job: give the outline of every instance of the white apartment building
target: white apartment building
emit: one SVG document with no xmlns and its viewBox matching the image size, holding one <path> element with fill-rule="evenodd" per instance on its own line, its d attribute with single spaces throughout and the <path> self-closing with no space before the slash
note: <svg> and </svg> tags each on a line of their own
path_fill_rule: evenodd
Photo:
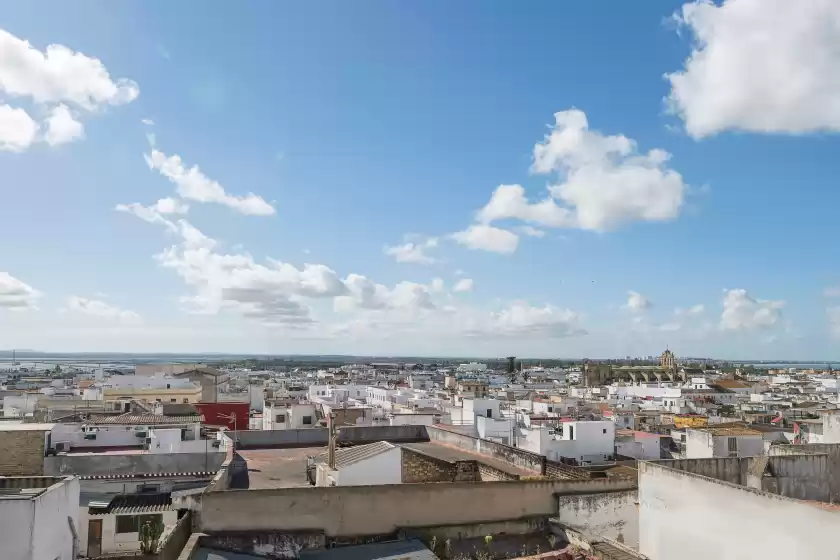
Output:
<svg viewBox="0 0 840 560">
<path fill-rule="evenodd" d="M 268 401 L 264 405 L 262 430 L 269 430 L 292 429 L 312 428 L 318 426 L 318 418 L 316 405 L 311 403 L 272 403 Z"/>
<path fill-rule="evenodd" d="M 520 428 L 520 435 L 517 439 L 517 446 L 539 454 L 545 455 L 550 460 L 559 461 L 563 458 L 575 459 L 579 464 L 601 464 L 610 460 L 615 452 L 615 424 L 607 419 L 602 421 L 579 421 L 561 422 L 553 426 L 539 426 L 533 425 L 526 428 Z"/>
<path fill-rule="evenodd" d="M 745 427 L 707 427 L 705 428 L 690 428 L 686 430 L 685 447 L 685 457 L 689 459 L 704 458 L 747 457 L 762 455 L 765 451 L 761 432 Z"/>
</svg>

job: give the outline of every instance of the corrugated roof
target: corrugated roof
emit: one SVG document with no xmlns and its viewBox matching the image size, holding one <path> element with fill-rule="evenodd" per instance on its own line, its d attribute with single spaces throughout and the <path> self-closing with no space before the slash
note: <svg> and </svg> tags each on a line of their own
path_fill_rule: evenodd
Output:
<svg viewBox="0 0 840 560">
<path fill-rule="evenodd" d="M 91 419 L 86 423 L 98 425 L 150 425 L 173 424 L 200 423 L 204 418 L 199 415 L 171 416 L 167 415 L 143 414 L 128 414 L 109 416 Z"/>
<path fill-rule="evenodd" d="M 336 458 L 335 465 L 337 469 L 351 465 L 395 448 L 396 446 L 388 442 L 382 441 L 369 444 L 337 449 L 335 453 Z M 318 457 L 324 461 L 327 460 L 328 454 L 324 453 Z"/>
<path fill-rule="evenodd" d="M 152 493 L 148 494 L 140 494 L 120 495 L 113 498 L 110 503 L 105 513 L 123 515 L 131 515 L 153 513 L 171 510 L 172 501 L 170 493 Z"/>
</svg>

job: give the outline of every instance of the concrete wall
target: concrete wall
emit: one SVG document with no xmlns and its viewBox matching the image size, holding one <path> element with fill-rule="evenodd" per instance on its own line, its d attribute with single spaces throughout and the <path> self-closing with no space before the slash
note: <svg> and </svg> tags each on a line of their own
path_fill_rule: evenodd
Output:
<svg viewBox="0 0 840 560">
<path fill-rule="evenodd" d="M 122 454 L 62 455 L 43 458 L 43 467 L 46 474 L 55 476 L 71 474 L 86 475 L 175 472 L 217 471 L 225 459 L 225 453 L 217 450 L 206 453 L 144 454 Z"/>
<path fill-rule="evenodd" d="M 75 560 L 73 553 L 73 534 L 70 527 L 71 520 L 76 531 L 79 531 L 79 481 L 75 477 L 52 485 L 41 494 L 31 499 L 0 499 L 0 558 L 7 560 Z"/>
<path fill-rule="evenodd" d="M 558 521 L 562 524 L 582 531 L 593 536 L 609 538 L 637 549 L 639 542 L 639 515 L 637 505 L 637 492 L 632 490 L 617 492 L 579 495 L 558 496 Z"/>
<path fill-rule="evenodd" d="M 237 447 L 243 449 L 308 447 L 313 446 L 325 446 L 328 442 L 328 432 L 326 428 L 305 428 L 301 429 L 265 430 L 253 430 L 236 432 L 235 435 L 238 439 Z M 406 442 L 427 441 L 426 426 L 363 426 L 341 427 L 338 436 L 339 442 L 350 442 L 358 444 L 371 443 L 379 441 Z"/>
<path fill-rule="evenodd" d="M 42 430 L 1 430 L 0 436 L 0 476 L 44 475 L 44 463 L 46 432 Z"/>
<path fill-rule="evenodd" d="M 471 436 L 466 435 L 436 426 L 427 426 L 426 430 L 429 440 L 468 451 L 482 454 L 535 474 L 544 474 L 546 458 L 536 453 Z"/>
<path fill-rule="evenodd" d="M 765 560 L 769 558 L 837 558 L 840 554 L 840 543 L 835 536 L 835 530 L 840 522 L 840 512 L 824 509 L 816 505 L 757 491 L 650 463 L 639 463 L 640 539 L 639 551 L 655 560 L 705 560 L 712 558 L 747 560 Z"/>
<path fill-rule="evenodd" d="M 831 487 L 831 476 L 829 456 L 825 454 L 813 454 L 811 455 L 768 456 L 737 458 L 686 459 L 656 461 L 656 464 L 730 483 L 798 499 L 813 500 L 828 502 L 832 500 Z"/>
<path fill-rule="evenodd" d="M 199 519 L 200 530 L 204 532 L 269 531 L 323 531 L 329 536 L 387 535 L 400 528 L 481 523 L 513 520 L 531 516 L 553 516 L 558 512 L 555 495 L 586 494 L 634 489 L 637 481 L 621 479 L 597 479 L 583 481 L 555 480 L 498 482 L 491 484 L 462 483 L 410 484 L 374 486 L 272 489 L 268 490 L 232 490 L 203 494 Z"/>
<path fill-rule="evenodd" d="M 828 455 L 827 463 L 828 475 L 827 484 L 831 499 L 834 502 L 840 501 L 840 444 L 806 444 L 804 445 L 774 445 L 770 447 L 768 454 L 772 456 L 815 454 L 823 453 Z"/>
</svg>

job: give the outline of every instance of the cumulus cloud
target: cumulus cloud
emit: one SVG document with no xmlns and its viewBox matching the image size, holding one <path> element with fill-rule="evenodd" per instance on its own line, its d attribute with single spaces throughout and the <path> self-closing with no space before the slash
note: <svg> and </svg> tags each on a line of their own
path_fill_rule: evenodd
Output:
<svg viewBox="0 0 840 560">
<path fill-rule="evenodd" d="M 136 323 L 141 321 L 140 315 L 133 311 L 122 309 L 99 300 L 90 299 L 77 296 L 70 296 L 66 302 L 66 310 L 105 319 L 111 319 L 128 323 Z"/>
<path fill-rule="evenodd" d="M 142 120 L 141 118 L 141 123 L 148 126 L 154 126 L 155 124 L 155 122 L 151 119 L 147 118 L 143 118 Z"/>
<path fill-rule="evenodd" d="M 436 248 L 438 244 L 437 238 L 429 238 L 423 241 L 417 242 L 408 241 L 401 245 L 385 247 L 384 254 L 394 257 L 397 262 L 405 263 L 424 264 L 431 264 L 437 261 L 436 259 L 428 255 L 427 251 Z"/>
<path fill-rule="evenodd" d="M 840 286 L 836 286 L 834 287 L 829 287 L 824 290 L 823 295 L 826 297 L 834 298 L 836 297 L 840 297 Z"/>
<path fill-rule="evenodd" d="M 719 4 L 706 0 L 699 0 L 682 6 L 674 18 L 693 35 L 694 44 L 682 70 L 665 75 L 671 86 L 668 102 L 672 111 L 684 120 L 687 132 L 697 139 L 731 129 L 765 133 L 804 133 L 823 130 L 840 131 L 840 60 L 837 55 L 840 45 L 840 3 L 828 0 L 726 0 Z"/>
<path fill-rule="evenodd" d="M 472 279 L 468 278 L 462 278 L 455 284 L 452 291 L 458 293 L 463 292 L 468 292 L 472 291 L 474 283 Z"/>
<path fill-rule="evenodd" d="M 545 236 L 545 231 L 541 230 L 528 225 L 519 226 L 516 230 L 523 235 L 529 236 L 530 237 L 541 238 Z"/>
<path fill-rule="evenodd" d="M 392 289 L 372 281 L 362 275 L 351 274 L 343 281 L 349 293 L 335 298 L 334 305 L 336 311 L 345 312 L 356 310 L 367 310 L 371 311 L 392 310 L 414 311 L 419 310 L 433 310 L 437 308 L 431 295 L 433 287 L 417 283 L 405 281 L 399 283 Z"/>
<path fill-rule="evenodd" d="M 187 169 L 178 155 L 168 156 L 159 150 L 153 150 L 150 154 L 144 155 L 149 168 L 157 171 L 172 182 L 175 186 L 179 196 L 188 200 L 204 203 L 217 203 L 231 208 L 243 214 L 264 216 L 275 214 L 275 208 L 258 195 L 250 193 L 244 196 L 236 196 L 228 194 L 220 183 L 209 178 L 201 171 L 197 165 Z"/>
<path fill-rule="evenodd" d="M 0 308 L 18 310 L 35 309 L 38 300 L 41 296 L 41 293 L 22 281 L 12 276 L 7 272 L 0 272 Z"/>
<path fill-rule="evenodd" d="M 476 249 L 504 254 L 512 254 L 518 246 L 519 238 L 516 234 L 508 230 L 502 229 L 487 225 L 477 224 L 469 227 L 466 230 L 454 233 L 450 236 L 457 242 L 471 249 Z"/>
<path fill-rule="evenodd" d="M 27 149 L 36 141 L 39 126 L 29 115 L 25 110 L 18 108 L 14 108 L 8 105 L 0 105 L 0 151 L 21 152 Z"/>
<path fill-rule="evenodd" d="M 698 304 L 688 308 L 675 308 L 674 313 L 677 316 L 695 316 L 701 314 L 706 310 L 703 304 Z"/>
<path fill-rule="evenodd" d="M 628 291 L 628 298 L 624 307 L 632 311 L 637 312 L 645 311 L 651 307 L 652 305 L 651 301 L 643 295 L 634 291 Z"/>
<path fill-rule="evenodd" d="M 187 214 L 189 207 L 182 200 L 168 197 L 158 200 L 154 205 L 146 206 L 137 203 L 123 204 L 119 204 L 114 208 L 118 211 L 132 214 L 141 219 L 150 223 L 156 223 L 161 224 L 171 231 L 178 231 L 178 226 L 164 216 L 175 214 Z"/>
<path fill-rule="evenodd" d="M 53 146 L 70 142 L 75 140 L 84 138 L 85 134 L 83 124 L 74 118 L 69 108 L 65 104 L 60 104 L 54 108 L 45 122 L 46 126 L 45 140 L 49 145 Z"/>
<path fill-rule="evenodd" d="M 502 310 L 491 314 L 489 324 L 484 330 L 487 334 L 506 336 L 540 336 L 550 338 L 561 338 L 586 334 L 586 331 L 579 327 L 579 315 L 568 309 L 559 309 L 549 305 L 541 307 L 535 307 L 523 302 L 515 302 Z"/>
<path fill-rule="evenodd" d="M 754 299 L 743 289 L 726 290 L 723 302 L 723 311 L 721 316 L 720 327 L 724 330 L 738 330 L 745 331 L 770 328 L 776 325 L 781 317 L 781 309 L 785 306 L 785 301 L 777 301 Z"/>
<path fill-rule="evenodd" d="M 36 142 L 43 140 L 52 146 L 84 138 L 84 128 L 78 113 L 90 114 L 101 111 L 104 107 L 121 105 L 133 101 L 139 94 L 137 83 L 127 79 L 113 80 L 101 61 L 60 45 L 50 45 L 42 52 L 27 42 L 0 28 L 0 93 L 7 103 L 23 98 L 31 100 L 37 110 L 45 114 L 43 127 L 35 122 L 23 109 L 6 104 L 0 106 L 0 150 L 23 151 Z M 42 127 L 45 131 L 42 137 L 37 136 Z"/>
<path fill-rule="evenodd" d="M 555 125 L 543 141 L 534 146 L 532 172 L 539 174 L 557 174 L 560 181 L 549 187 L 547 195 L 537 201 L 529 200 L 522 185 L 501 185 L 495 189 L 488 203 L 476 213 L 476 219 L 486 226 L 496 221 L 515 219 L 545 227 L 608 231 L 630 222 L 643 221 L 656 222 L 676 219 L 681 211 L 687 187 L 679 173 L 667 166 L 670 154 L 658 148 L 645 153 L 639 153 L 634 141 L 622 135 L 605 135 L 590 129 L 585 112 L 575 109 L 555 113 Z M 528 236 L 540 230 L 529 230 Z"/>
</svg>

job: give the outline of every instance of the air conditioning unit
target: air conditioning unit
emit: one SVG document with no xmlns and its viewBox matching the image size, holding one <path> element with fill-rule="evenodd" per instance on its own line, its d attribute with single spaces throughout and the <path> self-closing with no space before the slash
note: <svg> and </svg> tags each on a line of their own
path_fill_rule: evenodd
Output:
<svg viewBox="0 0 840 560">
<path fill-rule="evenodd" d="M 216 440 L 211 443 L 211 447 L 215 448 L 219 448 L 221 442 L 218 440 Z"/>
<path fill-rule="evenodd" d="M 70 443 L 71 442 L 56 442 L 55 447 L 55 451 L 60 453 L 61 452 L 69 452 L 71 448 Z"/>
<path fill-rule="evenodd" d="M 135 433 L 135 437 L 140 438 L 145 438 L 148 436 L 148 432 L 144 431 L 139 431 Z"/>
</svg>

